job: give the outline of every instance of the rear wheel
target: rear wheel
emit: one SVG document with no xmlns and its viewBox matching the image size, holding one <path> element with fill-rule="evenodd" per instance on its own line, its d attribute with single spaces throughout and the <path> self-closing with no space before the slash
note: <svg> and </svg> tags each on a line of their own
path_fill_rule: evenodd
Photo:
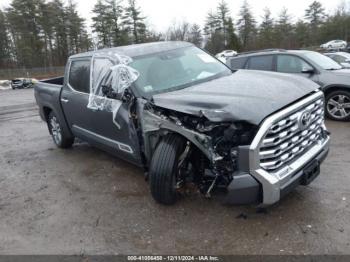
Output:
<svg viewBox="0 0 350 262">
<path fill-rule="evenodd" d="M 69 137 L 64 131 L 62 128 L 60 123 L 56 115 L 52 112 L 51 111 L 48 117 L 48 126 L 52 137 L 54 142 L 58 147 L 63 148 L 67 148 L 71 147 L 74 142 L 74 138 Z"/>
<path fill-rule="evenodd" d="M 326 96 L 326 113 L 327 117 L 333 120 L 342 121 L 349 121 L 350 119 L 350 92 L 346 91 L 338 90 L 340 91 L 335 91 Z"/>
<path fill-rule="evenodd" d="M 154 199 L 161 204 L 170 205 L 174 204 L 176 201 L 178 196 L 177 189 L 177 184 L 179 183 L 180 175 L 180 166 L 183 160 L 180 159 L 185 150 L 186 146 L 186 140 L 182 137 L 178 135 L 174 134 L 169 134 L 162 139 L 158 145 L 153 155 L 151 163 L 149 172 L 150 178 L 150 185 L 151 193 Z"/>
</svg>

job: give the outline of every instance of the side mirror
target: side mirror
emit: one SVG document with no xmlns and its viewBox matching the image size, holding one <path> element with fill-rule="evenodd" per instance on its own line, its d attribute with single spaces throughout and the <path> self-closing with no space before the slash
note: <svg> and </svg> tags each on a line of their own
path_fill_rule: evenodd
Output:
<svg viewBox="0 0 350 262">
<path fill-rule="evenodd" d="M 104 94 L 107 98 L 121 100 L 123 96 L 123 94 L 117 93 L 113 90 L 111 86 L 106 85 L 102 85 L 102 90 L 103 96 Z"/>
<path fill-rule="evenodd" d="M 315 72 L 315 70 L 313 68 L 309 67 L 303 67 L 301 73 L 308 74 L 314 74 Z"/>
</svg>

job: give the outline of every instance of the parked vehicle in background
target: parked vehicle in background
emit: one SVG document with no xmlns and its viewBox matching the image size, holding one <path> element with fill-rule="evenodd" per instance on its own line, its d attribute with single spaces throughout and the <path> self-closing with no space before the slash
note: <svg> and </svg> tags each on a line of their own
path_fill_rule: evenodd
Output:
<svg viewBox="0 0 350 262">
<path fill-rule="evenodd" d="M 228 59 L 227 64 L 232 70 L 245 69 L 271 71 L 282 73 L 287 73 L 302 76 L 319 84 L 324 92 L 326 97 L 326 114 L 330 119 L 342 121 L 346 121 L 350 120 L 350 70 L 344 69 L 336 62 L 330 58 L 317 52 L 302 50 L 285 50 L 278 49 L 274 50 L 264 50 L 253 52 L 242 53 L 235 57 Z"/>
<path fill-rule="evenodd" d="M 155 200 L 164 204 L 174 204 L 179 194 L 189 184 L 194 185 L 208 198 L 215 189 L 226 193 L 226 204 L 256 204 L 272 205 L 298 185 L 308 185 L 319 173 L 320 164 L 327 156 L 329 144 L 329 135 L 324 124 L 324 96 L 318 85 L 306 79 L 289 75 L 278 75 L 267 72 L 233 71 L 213 57 L 191 44 L 183 42 L 157 42 L 95 51 L 71 56 L 67 64 L 64 78 L 53 79 L 37 83 L 35 87 L 35 95 L 42 119 L 46 121 L 54 142 L 58 147 L 65 148 L 72 146 L 75 136 L 143 168 L 149 178 L 151 193 Z"/>
<path fill-rule="evenodd" d="M 331 41 L 330 41 L 326 43 L 321 45 L 320 47 L 327 50 L 334 50 L 334 49 L 338 50 L 345 49 L 347 46 L 347 42 L 343 40 L 333 40 Z"/>
<path fill-rule="evenodd" d="M 346 52 L 334 52 L 330 53 L 325 53 L 323 54 L 329 57 L 338 63 L 345 68 L 350 68 L 350 54 Z"/>
<path fill-rule="evenodd" d="M 31 88 L 33 87 L 33 83 L 32 79 L 26 78 L 19 78 L 11 80 L 11 85 L 12 89 L 18 89 Z"/>
<path fill-rule="evenodd" d="M 217 54 L 215 57 L 221 61 L 225 63 L 226 63 L 226 59 L 229 57 L 233 57 L 233 56 L 237 55 L 237 52 L 233 50 L 226 50 L 222 51 L 223 52 Z"/>
</svg>

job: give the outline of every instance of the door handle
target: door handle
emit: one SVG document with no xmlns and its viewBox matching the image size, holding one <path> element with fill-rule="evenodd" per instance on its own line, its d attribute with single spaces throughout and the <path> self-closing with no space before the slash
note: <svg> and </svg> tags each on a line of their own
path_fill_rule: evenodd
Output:
<svg viewBox="0 0 350 262">
<path fill-rule="evenodd" d="M 65 98 L 61 98 L 61 102 L 67 103 L 68 101 L 69 103 L 69 100 Z"/>
</svg>

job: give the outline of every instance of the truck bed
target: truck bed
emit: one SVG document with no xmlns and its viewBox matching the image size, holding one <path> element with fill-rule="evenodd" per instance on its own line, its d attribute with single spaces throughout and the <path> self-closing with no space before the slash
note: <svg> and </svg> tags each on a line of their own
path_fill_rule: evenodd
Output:
<svg viewBox="0 0 350 262">
<path fill-rule="evenodd" d="M 49 84 L 62 86 L 64 82 L 64 77 L 62 76 L 60 77 L 52 78 L 39 81 L 42 83 L 46 83 Z"/>
<path fill-rule="evenodd" d="M 63 83 L 63 77 L 58 77 L 60 78 L 55 78 L 43 80 L 36 83 L 35 82 L 34 88 L 34 92 L 35 98 L 40 110 L 40 114 L 44 121 L 47 116 L 45 116 L 45 108 L 49 108 L 59 115 L 62 115 L 63 112 L 62 112 L 60 100 L 60 94 L 62 89 Z"/>
</svg>

